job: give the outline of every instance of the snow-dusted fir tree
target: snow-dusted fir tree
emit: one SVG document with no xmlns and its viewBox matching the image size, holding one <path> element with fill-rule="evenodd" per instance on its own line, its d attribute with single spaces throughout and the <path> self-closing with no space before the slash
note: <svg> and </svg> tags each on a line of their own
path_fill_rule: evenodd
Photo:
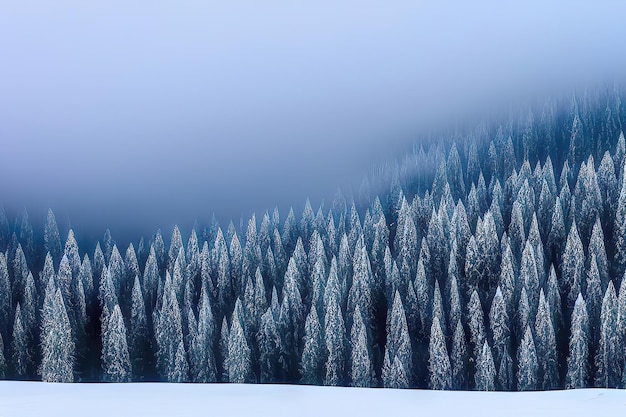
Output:
<svg viewBox="0 0 626 417">
<path fill-rule="evenodd" d="M 579 294 L 576 301 L 571 321 L 571 332 L 569 344 L 569 354 L 567 362 L 566 388 L 587 388 L 589 371 L 588 366 L 588 356 L 589 352 L 588 345 L 588 335 L 589 329 L 588 316 L 585 302 L 581 294 Z"/>
<path fill-rule="evenodd" d="M 391 311 L 388 316 L 387 333 L 387 343 L 385 347 L 385 354 L 382 372 L 383 383 L 385 387 L 398 387 L 393 384 L 404 379 L 409 383 L 412 370 L 412 348 L 407 325 L 406 317 L 401 298 L 398 291 L 396 291 Z M 398 373 L 401 367 L 403 377 Z"/>
<path fill-rule="evenodd" d="M 447 350 L 445 339 L 440 326 L 439 320 L 436 316 L 432 321 L 429 349 L 429 386 L 431 389 L 444 390 L 453 388 L 452 381 L 452 371 L 450 361 Z"/>
<path fill-rule="evenodd" d="M 10 328 L 12 312 L 12 303 L 11 284 L 4 253 L 0 253 L 0 333 L 7 335 Z"/>
<path fill-rule="evenodd" d="M 496 370 L 491 350 L 486 340 L 485 340 L 480 354 L 477 359 L 476 363 L 475 384 L 476 389 L 480 391 L 491 391 L 495 390 L 496 376 Z"/>
<path fill-rule="evenodd" d="M 327 291 L 329 291 L 328 302 L 326 308 L 324 323 L 324 339 L 326 350 L 326 363 L 325 370 L 324 385 L 336 386 L 344 384 L 345 378 L 345 363 L 347 358 L 346 339 L 346 333 L 343 315 L 338 299 L 338 291 L 336 288 L 332 289 L 327 285 Z"/>
<path fill-rule="evenodd" d="M 16 379 L 23 379 L 27 377 L 28 368 L 30 368 L 32 359 L 30 353 L 26 332 L 22 323 L 22 315 L 19 302 L 16 307 L 11 346 L 11 357 Z"/>
<path fill-rule="evenodd" d="M 47 286 L 46 293 L 46 299 L 44 302 L 44 310 L 42 314 L 42 328 L 41 332 L 42 350 L 42 358 L 39 371 L 43 381 L 50 382 L 74 382 L 74 356 L 75 346 L 72 338 L 69 320 L 66 311 L 61 291 L 53 284 Z"/>
<path fill-rule="evenodd" d="M 160 311 L 156 312 L 154 320 L 155 326 L 155 336 L 157 347 L 157 365 L 162 378 L 169 381 L 173 381 L 174 375 L 173 376 L 176 351 L 183 338 L 182 323 L 181 313 L 173 285 L 168 271 L 166 273 L 166 278 L 163 291 L 163 298 Z"/>
<path fill-rule="evenodd" d="M 242 323 L 242 319 L 239 314 L 240 308 L 235 307 L 235 311 L 233 314 L 232 322 L 229 334 L 228 347 L 228 370 L 229 382 L 240 383 L 251 382 L 253 378 L 251 364 L 251 351 L 246 340 Z M 238 298 L 236 305 L 241 303 Z"/>
<path fill-rule="evenodd" d="M 111 313 L 109 318 L 106 322 L 102 332 L 102 361 L 104 373 L 104 380 L 110 382 L 129 382 L 131 378 L 131 365 L 128 347 L 126 329 L 119 305 L 115 305 Z"/>
<path fill-rule="evenodd" d="M 350 376 L 350 382 L 351 386 L 362 387 L 372 387 L 375 383 L 375 376 L 370 348 L 370 343 L 368 343 L 366 328 L 358 305 L 357 304 L 353 317 L 353 323 L 351 333 L 351 353 Z"/>
<path fill-rule="evenodd" d="M 209 297 L 205 288 L 201 290 L 201 296 L 199 308 L 199 314 L 197 326 L 197 332 L 192 341 L 189 355 L 192 372 L 195 382 L 213 382 L 217 381 L 217 372 L 215 358 L 215 340 L 216 336 L 214 319 Z"/>
<path fill-rule="evenodd" d="M 303 351 L 301 364 L 302 382 L 306 384 L 314 384 L 318 385 L 322 383 L 324 376 L 324 371 L 325 359 L 324 352 L 325 348 L 322 330 L 316 309 L 313 305 L 307 317 L 305 327 L 305 342 Z"/>
<path fill-rule="evenodd" d="M 140 280 L 136 274 L 132 290 L 131 305 L 130 330 L 128 337 L 129 342 L 128 345 L 131 361 L 133 374 L 140 380 L 146 373 L 150 364 L 149 357 L 151 354 L 151 345 L 144 300 Z"/>
<path fill-rule="evenodd" d="M 259 331 L 257 335 L 257 339 L 259 354 L 260 382 L 264 383 L 280 381 L 280 365 L 279 361 L 282 346 L 279 331 L 271 307 L 269 307 L 261 317 Z M 313 352 L 320 352 L 321 350 L 321 343 L 318 339 L 319 344 L 318 347 L 320 349 Z M 307 350 L 305 343 L 305 351 Z M 321 339 L 321 335 L 318 337 Z"/>
<path fill-rule="evenodd" d="M 536 390 L 538 387 L 538 360 L 531 328 L 527 325 L 517 353 L 518 370 L 517 377 L 517 389 L 520 391 L 525 391 Z"/>
<path fill-rule="evenodd" d="M 555 335 L 553 327 L 552 317 L 548 303 L 547 303 L 542 289 L 540 292 L 539 305 L 535 323 L 535 342 L 538 361 L 538 370 L 539 388 L 545 390 L 553 389 L 557 388 L 559 384 L 558 377 L 558 367 Z"/>
<path fill-rule="evenodd" d="M 595 358 L 595 362 L 597 370 L 595 377 L 596 387 L 614 388 L 618 387 L 621 382 L 621 375 L 622 369 L 619 368 L 620 357 L 623 353 L 621 352 L 618 344 L 617 321 L 617 299 L 612 280 L 610 281 L 603 299 L 600 320 L 600 337 L 598 349 Z"/>
<path fill-rule="evenodd" d="M 60 235 L 55 216 L 51 209 L 48 209 L 47 217 L 44 232 L 44 246 L 47 253 L 51 253 L 50 254 L 56 266 L 59 263 L 62 253 Z"/>
</svg>

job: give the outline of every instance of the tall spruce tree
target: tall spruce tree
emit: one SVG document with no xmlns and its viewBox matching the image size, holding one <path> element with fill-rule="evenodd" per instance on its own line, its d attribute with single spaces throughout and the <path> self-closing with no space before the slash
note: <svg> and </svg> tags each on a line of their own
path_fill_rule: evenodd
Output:
<svg viewBox="0 0 626 417">
<path fill-rule="evenodd" d="M 115 305 L 105 326 L 102 331 L 102 362 L 104 373 L 104 380 L 110 382 L 129 382 L 131 379 L 131 364 L 128 349 L 126 329 L 119 305 Z"/>
<path fill-rule="evenodd" d="M 567 361 L 566 388 L 587 388 L 589 373 L 588 364 L 588 358 L 589 350 L 588 345 L 589 322 L 586 308 L 586 304 L 581 294 L 579 294 L 575 304 L 571 322 L 571 330 L 569 344 L 569 354 Z"/>
</svg>

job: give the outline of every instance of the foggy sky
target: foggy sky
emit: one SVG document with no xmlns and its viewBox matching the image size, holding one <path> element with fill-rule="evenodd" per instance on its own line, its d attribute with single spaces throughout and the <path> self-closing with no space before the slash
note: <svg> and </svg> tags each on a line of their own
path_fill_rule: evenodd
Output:
<svg viewBox="0 0 626 417">
<path fill-rule="evenodd" d="M 174 223 L 190 226 L 195 218 L 206 223 L 214 211 L 223 223 L 280 206 L 283 220 L 290 205 L 301 208 L 308 195 L 316 209 L 322 198 L 331 199 L 337 187 L 358 181 L 373 165 L 409 144 L 422 126 L 498 99 L 513 99 L 541 92 L 561 92 L 604 77 L 621 76 L 625 69 L 626 2 L 540 1 L 431 1 L 381 2 L 195 1 L 0 1 L 0 203 L 10 211 L 26 206 L 34 223 L 43 223 L 48 206 L 53 208 L 61 224 L 101 236 L 107 226 L 115 233 L 149 234 L 161 226 L 168 233 Z"/>
</svg>

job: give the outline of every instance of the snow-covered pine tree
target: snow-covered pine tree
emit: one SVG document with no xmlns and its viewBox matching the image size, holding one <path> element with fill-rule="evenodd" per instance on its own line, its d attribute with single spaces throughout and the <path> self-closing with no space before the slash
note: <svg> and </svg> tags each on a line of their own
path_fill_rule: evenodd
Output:
<svg viewBox="0 0 626 417">
<path fill-rule="evenodd" d="M 467 343 L 465 337 L 465 332 L 462 325 L 461 319 L 459 319 L 456 324 L 452 342 L 450 358 L 452 378 L 452 389 L 466 389 L 467 377 Z"/>
<path fill-rule="evenodd" d="M 577 296 L 581 289 L 581 283 L 584 276 L 585 255 L 583 250 L 583 246 L 578 233 L 575 220 L 570 229 L 562 258 L 561 271 L 562 281 L 562 292 L 567 294 L 568 307 L 573 308 Z"/>
<path fill-rule="evenodd" d="M 57 288 L 55 284 L 47 286 L 46 293 L 46 298 L 49 302 L 44 301 L 44 310 L 42 320 L 42 358 L 39 371 L 43 381 L 50 382 L 74 382 L 74 356 L 75 346 L 72 338 L 70 325 L 63 300 L 61 290 Z"/>
<path fill-rule="evenodd" d="M 351 351 L 350 382 L 351 386 L 360 387 L 370 387 L 375 385 L 375 375 L 374 371 L 371 351 L 363 318 L 362 318 L 359 305 L 357 305 L 353 316 L 353 323 L 351 333 Z"/>
<path fill-rule="evenodd" d="M 537 355 L 530 325 L 527 325 L 517 353 L 518 370 L 517 379 L 517 389 L 520 391 L 530 391 L 538 389 L 538 362 Z"/>
<path fill-rule="evenodd" d="M 11 353 L 12 365 L 16 379 L 24 379 L 27 377 L 28 369 L 30 368 L 32 359 L 30 355 L 26 332 L 22 323 L 22 317 L 20 303 L 18 302 L 15 313 L 15 319 L 13 329 L 11 347 Z"/>
<path fill-rule="evenodd" d="M 566 388 L 587 388 L 589 371 L 588 366 L 588 356 L 589 352 L 588 345 L 589 321 L 585 302 L 581 293 L 579 294 L 575 304 L 571 322 L 571 330 L 569 344 L 569 354 L 567 361 Z"/>
<path fill-rule="evenodd" d="M 209 297 L 205 286 L 202 287 L 201 293 L 197 331 L 192 341 L 189 355 L 193 378 L 197 382 L 215 382 L 217 379 L 217 372 L 215 358 L 215 325 Z"/>
<path fill-rule="evenodd" d="M 175 355 L 179 344 L 183 339 L 182 320 L 179 306 L 169 272 L 166 272 L 166 278 L 163 290 L 163 297 L 160 311 L 156 311 L 154 320 L 155 326 L 155 336 L 157 351 L 157 365 L 161 378 L 168 381 L 173 382 L 174 374 Z"/>
<path fill-rule="evenodd" d="M 5 257 L 5 254 L 0 252 L 0 333 L 6 335 L 7 335 L 10 330 L 12 312 L 12 308 L 11 285 Z"/>
<path fill-rule="evenodd" d="M 431 389 L 442 390 L 452 389 L 452 370 L 447 350 L 444 336 L 438 318 L 434 317 L 432 322 L 429 349 L 429 386 Z"/>
<path fill-rule="evenodd" d="M 281 381 L 281 369 L 280 356 L 283 351 L 279 331 L 271 307 L 269 307 L 261 317 L 257 341 L 259 353 L 260 383 L 267 383 Z M 318 340 L 318 346 L 313 349 L 311 349 L 312 353 L 319 353 L 322 349 L 320 340 Z M 303 358 L 307 349 L 306 341 L 303 353 Z M 305 325 L 305 335 L 307 334 Z M 306 373 L 302 370 L 303 375 Z M 319 339 L 322 339 L 320 334 Z"/>
<path fill-rule="evenodd" d="M 346 333 L 345 326 L 341 309 L 338 299 L 338 292 L 335 286 L 333 289 L 330 285 L 326 287 L 329 293 L 324 322 L 324 338 L 327 358 L 325 369 L 324 385 L 336 386 L 344 384 L 345 379 L 345 363 L 347 358 L 346 345 Z"/>
<path fill-rule="evenodd" d="M 179 383 L 189 382 L 189 367 L 183 341 L 178 344 L 176 351 L 175 358 L 174 362 L 172 366 L 172 373 L 170 378 L 170 382 L 174 382 Z"/>
<path fill-rule="evenodd" d="M 129 382 L 131 379 L 131 365 L 127 341 L 126 329 L 119 305 L 115 305 L 102 331 L 102 361 L 104 373 L 103 379 L 108 382 Z"/>
<path fill-rule="evenodd" d="M 251 351 L 246 340 L 244 330 L 242 323 L 243 318 L 240 315 L 241 308 L 235 307 L 232 319 L 228 342 L 228 372 L 229 382 L 238 383 L 252 382 L 254 377 L 252 372 Z M 241 304 L 239 298 L 236 303 L 236 306 Z"/>
<path fill-rule="evenodd" d="M 136 380 L 141 380 L 146 374 L 152 364 L 151 357 L 152 350 L 145 306 L 140 280 L 138 275 L 136 275 L 134 281 L 132 292 L 131 303 L 130 331 L 128 337 L 129 340 L 128 345 L 132 368 L 132 372 Z"/>
<path fill-rule="evenodd" d="M 55 264 L 57 266 L 60 260 L 62 251 L 61 247 L 61 243 L 59 231 L 54 214 L 50 208 L 47 213 L 47 217 L 44 232 L 44 243 L 45 251 L 50 254 Z"/>
<path fill-rule="evenodd" d="M 595 362 L 597 370 L 595 377 L 596 387 L 615 388 L 621 384 L 621 375 L 622 369 L 619 368 L 620 356 L 623 354 L 619 351 L 617 327 L 617 299 L 612 280 L 610 281 L 604 296 L 602 303 L 600 322 L 600 336 L 598 349 L 595 358 Z"/>
<path fill-rule="evenodd" d="M 496 386 L 495 384 L 496 380 L 496 370 L 491 350 L 488 344 L 487 340 L 485 340 L 482 347 L 481 352 L 476 362 L 475 386 L 478 391 L 494 391 Z"/>
<path fill-rule="evenodd" d="M 559 386 L 558 375 L 558 367 L 555 335 L 553 327 L 552 316 L 549 305 L 546 301 L 543 290 L 544 289 L 540 289 L 539 304 L 535 322 L 535 341 L 538 364 L 538 376 L 539 388 L 543 390 L 555 389 Z"/>
</svg>

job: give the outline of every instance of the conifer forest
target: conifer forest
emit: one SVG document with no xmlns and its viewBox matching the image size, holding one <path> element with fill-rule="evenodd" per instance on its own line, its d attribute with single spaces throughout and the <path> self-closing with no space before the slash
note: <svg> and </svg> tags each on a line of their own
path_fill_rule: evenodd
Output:
<svg viewBox="0 0 626 417">
<path fill-rule="evenodd" d="M 0 210 L 0 374 L 4 379 L 67 382 L 128 382 L 132 381 L 274 383 L 451 390 L 491 390 L 518 391 L 592 387 L 626 388 L 626 187 L 625 94 L 617 87 L 572 96 L 548 99 L 468 127 L 461 125 L 424 136 L 404 157 L 373 170 L 353 193 L 338 192 L 331 203 L 315 208 L 307 201 L 302 211 L 272 209 L 241 221 L 219 224 L 215 218 L 183 235 L 177 226 L 119 248 L 109 230 L 93 246 L 79 246 L 73 230 L 59 230 L 53 209 L 48 211 L 43 230 L 33 229 L 26 209 L 13 220 Z"/>
</svg>

